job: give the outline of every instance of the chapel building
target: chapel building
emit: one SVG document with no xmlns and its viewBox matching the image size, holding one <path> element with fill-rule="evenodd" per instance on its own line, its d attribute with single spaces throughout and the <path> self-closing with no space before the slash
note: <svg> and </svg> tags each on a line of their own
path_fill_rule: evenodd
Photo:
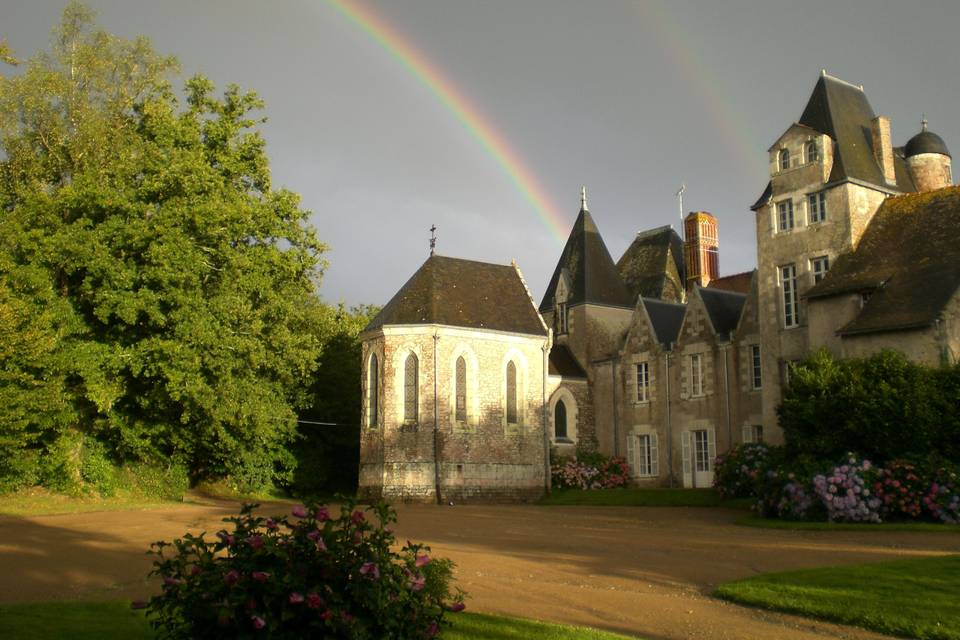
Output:
<svg viewBox="0 0 960 640">
<path fill-rule="evenodd" d="M 953 186 L 950 152 L 926 124 L 904 146 L 894 147 L 889 119 L 875 114 L 862 89 L 823 72 L 800 117 L 770 146 L 768 184 L 752 209 L 756 219 L 757 269 L 720 277 L 718 219 L 706 212 L 691 212 L 682 223 L 683 238 L 669 226 L 641 232 L 615 263 L 582 194 L 579 213 L 539 306 L 534 306 L 518 268 L 432 256 L 363 332 L 364 394 L 360 487 L 362 494 L 421 500 L 528 500 L 549 490 L 549 457 L 585 449 L 627 457 L 636 486 L 711 487 L 716 455 L 744 442 L 784 440 L 775 415 L 794 363 L 821 346 L 841 357 L 861 357 L 890 347 L 923 364 L 952 364 L 960 359 L 960 246 L 953 237 L 960 220 L 960 189 Z"/>
</svg>

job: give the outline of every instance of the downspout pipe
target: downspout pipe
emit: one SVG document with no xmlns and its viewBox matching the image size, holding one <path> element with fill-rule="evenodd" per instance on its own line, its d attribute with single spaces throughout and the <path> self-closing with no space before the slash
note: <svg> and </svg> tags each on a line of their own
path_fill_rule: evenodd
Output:
<svg viewBox="0 0 960 640">
<path fill-rule="evenodd" d="M 673 346 L 668 344 L 664 353 L 666 392 L 666 425 L 667 443 L 669 478 L 669 485 L 672 489 L 675 485 L 675 479 L 673 463 L 673 440 L 672 435 L 671 404 L 672 400 L 670 386 L 670 352 Z"/>
<path fill-rule="evenodd" d="M 548 335 L 548 339 L 542 348 L 543 353 L 542 364 L 542 412 L 541 412 L 543 432 L 544 458 L 544 486 L 546 494 L 550 494 L 552 486 L 550 451 L 550 439 L 549 430 L 548 407 L 546 393 L 548 380 L 549 354 L 551 346 L 552 329 Z"/>
<path fill-rule="evenodd" d="M 725 409 L 727 428 L 727 436 L 728 434 L 727 447 L 728 452 L 733 446 L 731 412 L 731 406 L 730 383 L 728 362 L 729 358 L 730 342 L 723 346 L 724 360 L 725 399 Z"/>
<path fill-rule="evenodd" d="M 611 367 L 612 402 L 614 441 L 614 456 L 620 456 L 619 424 L 617 398 L 617 388 L 616 369 L 619 357 L 615 356 L 610 359 Z"/>
<path fill-rule="evenodd" d="M 437 504 L 442 504 L 441 487 L 440 462 L 439 451 L 439 418 L 438 395 L 438 350 L 439 334 L 436 330 L 433 335 L 434 346 L 433 355 L 434 409 L 433 449 L 434 459 L 435 481 L 435 494 Z"/>
</svg>

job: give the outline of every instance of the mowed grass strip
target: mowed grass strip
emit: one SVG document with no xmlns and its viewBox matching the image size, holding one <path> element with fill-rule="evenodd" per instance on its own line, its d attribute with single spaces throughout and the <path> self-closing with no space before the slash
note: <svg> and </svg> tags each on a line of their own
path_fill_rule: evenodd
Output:
<svg viewBox="0 0 960 640">
<path fill-rule="evenodd" d="M 884 633 L 921 639 L 960 640 L 960 556 L 945 556 L 840 567 L 829 567 L 761 575 L 720 585 L 714 595 L 741 604 L 803 615 L 862 627 Z"/>
<path fill-rule="evenodd" d="M 0 606 L 0 637 L 21 640 L 49 640 L 67 638 L 74 640 L 153 640 L 157 637 L 142 612 L 132 610 L 127 602 L 88 603 L 84 602 L 51 602 L 5 605 Z M 588 628 L 572 627 L 522 619 L 464 612 L 445 616 L 454 625 L 444 626 L 440 637 L 446 640 L 480 640 L 537 638 L 541 640 L 625 640 L 629 637 Z"/>
<path fill-rule="evenodd" d="M 681 489 L 659 488 L 651 489 L 629 488 L 596 490 L 564 489 L 554 490 L 538 503 L 542 505 L 553 506 L 635 506 L 668 507 L 714 507 L 721 506 L 735 508 L 748 508 L 753 501 L 747 500 L 722 501 L 717 493 L 712 489 Z"/>
<path fill-rule="evenodd" d="M 933 533 L 960 534 L 960 526 L 955 525 L 924 522 L 865 523 L 838 523 L 807 521 L 795 521 L 763 518 L 755 516 L 738 519 L 735 524 L 742 526 L 770 529 L 795 530 L 876 532 L 910 532 Z"/>
</svg>

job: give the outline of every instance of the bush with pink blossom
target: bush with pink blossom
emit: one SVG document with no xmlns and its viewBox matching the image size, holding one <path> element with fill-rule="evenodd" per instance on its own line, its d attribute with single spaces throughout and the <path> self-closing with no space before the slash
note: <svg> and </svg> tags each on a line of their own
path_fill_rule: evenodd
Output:
<svg viewBox="0 0 960 640">
<path fill-rule="evenodd" d="M 884 502 L 873 494 L 867 476 L 873 467 L 868 460 L 861 461 L 851 455 L 843 464 L 835 467 L 831 473 L 818 475 L 814 478 L 814 490 L 825 508 L 829 521 L 878 523 L 882 521 L 881 514 Z"/>
<path fill-rule="evenodd" d="M 575 489 L 592 490 L 609 489 L 625 487 L 630 482 L 630 470 L 628 462 L 622 457 L 613 457 L 609 458 L 596 452 L 579 452 L 578 457 L 556 456 L 551 464 L 552 486 L 559 489 Z"/>
<path fill-rule="evenodd" d="M 745 443 L 735 447 L 728 452 L 717 457 L 715 463 L 714 487 L 721 498 L 725 499 L 749 497 L 755 495 L 757 483 L 766 471 L 769 464 L 771 449 L 763 443 Z"/>
<path fill-rule="evenodd" d="M 225 519 L 234 526 L 217 532 L 213 541 L 190 533 L 172 543 L 156 542 L 150 551 L 158 556 L 151 574 L 161 578 L 161 594 L 133 606 L 146 608 L 151 623 L 163 638 L 299 638 L 396 639 L 429 638 L 437 635 L 446 612 L 463 610 L 463 592 L 451 593 L 452 562 L 427 556 L 428 548 L 408 542 L 396 552 L 393 548 L 395 539 L 389 525 L 397 520 L 395 512 L 383 502 L 363 510 L 347 501 L 336 516 L 324 506 L 294 507 L 291 517 L 266 518 L 253 515 L 254 505 L 244 505 L 239 516 Z"/>
<path fill-rule="evenodd" d="M 881 501 L 883 521 L 916 519 L 922 517 L 922 499 L 931 482 L 913 463 L 902 460 L 895 460 L 880 468 L 875 468 L 870 485 L 873 496 Z"/>
<path fill-rule="evenodd" d="M 954 470 L 941 467 L 933 472 L 930 484 L 925 494 L 921 499 L 924 509 L 934 520 L 948 524 L 960 525 L 960 475 Z"/>
</svg>

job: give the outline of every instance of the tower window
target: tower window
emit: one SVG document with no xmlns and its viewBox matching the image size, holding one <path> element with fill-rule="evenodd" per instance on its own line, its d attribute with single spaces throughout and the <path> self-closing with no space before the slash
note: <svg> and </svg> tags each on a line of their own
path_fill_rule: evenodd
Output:
<svg viewBox="0 0 960 640">
<path fill-rule="evenodd" d="M 778 158 L 779 158 L 779 165 L 780 171 L 784 171 L 790 168 L 791 160 L 791 155 L 789 149 L 784 148 L 780 150 Z"/>
<path fill-rule="evenodd" d="M 798 309 L 799 304 L 796 278 L 796 269 L 794 264 L 786 265 L 780 267 L 781 284 L 783 293 L 783 301 L 784 327 L 788 328 L 799 326 Z"/>
<path fill-rule="evenodd" d="M 566 407 L 563 400 L 558 400 L 555 409 L 554 417 L 555 429 L 555 439 L 565 439 L 568 437 L 567 432 L 567 414 Z"/>
<path fill-rule="evenodd" d="M 808 195 L 808 210 L 810 223 L 818 223 L 826 220 L 826 203 L 825 192 L 822 191 Z"/>
<path fill-rule="evenodd" d="M 463 423 L 467 422 L 467 404 L 466 381 L 466 363 L 463 356 L 459 356 L 456 362 L 455 417 L 456 421 Z"/>
<path fill-rule="evenodd" d="M 558 302 L 556 306 L 556 317 L 555 322 L 556 330 L 558 335 L 566 334 L 568 330 L 567 315 L 567 306 L 566 302 Z"/>
<path fill-rule="evenodd" d="M 368 418 L 367 422 L 369 427 L 376 427 L 378 423 L 378 383 L 379 379 L 378 366 L 378 360 L 376 354 L 372 354 L 370 360 L 368 371 L 368 385 L 367 389 L 368 395 Z"/>
<path fill-rule="evenodd" d="M 418 360 L 415 354 L 410 353 L 405 361 L 404 374 L 404 421 L 408 423 L 416 423 L 418 419 Z"/>
<path fill-rule="evenodd" d="M 819 154 L 817 145 L 815 141 L 808 141 L 805 146 L 805 159 L 807 163 L 811 163 L 819 161 Z"/>
<path fill-rule="evenodd" d="M 820 282 L 826 274 L 829 268 L 829 258 L 826 256 L 822 256 L 811 259 L 811 270 L 813 274 L 815 284 Z"/>
<path fill-rule="evenodd" d="M 793 229 L 794 225 L 794 221 L 793 204 L 792 200 L 787 200 L 777 204 L 778 220 L 778 231 L 782 232 Z"/>
</svg>

